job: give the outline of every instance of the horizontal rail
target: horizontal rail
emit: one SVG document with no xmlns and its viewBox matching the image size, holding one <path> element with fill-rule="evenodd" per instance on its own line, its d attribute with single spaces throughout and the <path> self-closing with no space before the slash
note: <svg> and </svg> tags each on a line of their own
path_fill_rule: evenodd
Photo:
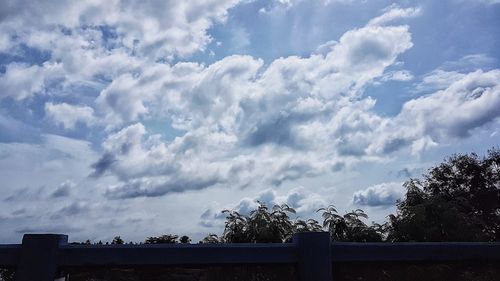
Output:
<svg viewBox="0 0 500 281">
<path fill-rule="evenodd" d="M 16 281 L 52 281 L 59 276 L 58 267 L 101 266 L 193 265 L 272 264 L 294 264 L 298 269 L 299 280 L 331 281 L 332 262 L 423 262 L 500 260 L 500 243 L 386 243 L 361 243 L 331 242 L 328 232 L 300 233 L 294 235 L 292 243 L 278 244 L 154 244 L 128 245 L 69 245 L 67 235 L 55 234 L 24 234 L 22 245 L 0 245 L 0 266 L 17 267 Z"/>
<path fill-rule="evenodd" d="M 59 249 L 58 260 L 60 266 L 103 265 L 198 265 L 221 264 L 271 264 L 294 263 L 298 261 L 295 245 L 291 244 L 222 244 L 200 245 L 175 245 L 163 244 L 161 245 L 118 245 L 96 246 L 74 245 L 63 246 Z"/>
<path fill-rule="evenodd" d="M 21 251 L 21 245 L 17 244 L 13 244 L 9 245 L 5 245 L 0 245 L 0 266 L 16 266 L 18 263 Z"/>
<path fill-rule="evenodd" d="M 296 263 L 298 258 L 294 244 L 230 244 L 190 245 L 66 245 L 59 248 L 58 260 L 60 266 L 103 265 L 164 265 L 243 264 Z M 389 261 L 455 261 L 478 260 L 500 260 L 500 243 L 402 243 L 362 243 L 334 242 L 331 246 L 331 256 L 333 262 L 366 262 Z M 0 245 L 0 266 L 14 266 L 18 264 L 21 252 L 21 245 L 17 244 L 10 245 Z"/>
<path fill-rule="evenodd" d="M 332 260 L 335 262 L 365 262 L 388 261 L 455 261 L 478 260 L 500 260 L 500 243 L 478 242 L 440 242 L 424 243 L 420 242 L 410 243 L 403 242 L 391 243 L 362 243 L 334 242 L 331 246 Z"/>
</svg>

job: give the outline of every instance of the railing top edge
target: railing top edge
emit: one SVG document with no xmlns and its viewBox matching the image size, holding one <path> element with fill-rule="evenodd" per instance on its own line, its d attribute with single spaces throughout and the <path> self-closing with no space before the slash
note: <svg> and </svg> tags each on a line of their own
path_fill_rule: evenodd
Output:
<svg viewBox="0 0 500 281">
<path fill-rule="evenodd" d="M 20 249 L 22 245 L 20 244 L 0 244 L 0 249 Z"/>
<path fill-rule="evenodd" d="M 335 241 L 330 243 L 333 246 L 380 246 L 394 247 L 401 246 L 484 246 L 500 246 L 500 242 L 337 242 Z"/>
<path fill-rule="evenodd" d="M 217 248 L 215 249 L 234 248 L 232 249 L 241 248 L 251 248 L 256 249 L 261 248 L 284 249 L 294 248 L 297 246 L 292 243 L 235 243 L 233 244 L 140 244 L 102 245 L 88 245 L 68 244 L 59 247 L 62 249 L 194 249 L 198 248 L 203 249 L 212 249 Z"/>
</svg>

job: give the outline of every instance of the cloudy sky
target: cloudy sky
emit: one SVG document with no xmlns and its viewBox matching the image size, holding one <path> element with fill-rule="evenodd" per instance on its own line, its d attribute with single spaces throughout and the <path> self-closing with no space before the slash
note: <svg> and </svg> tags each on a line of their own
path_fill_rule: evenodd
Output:
<svg viewBox="0 0 500 281">
<path fill-rule="evenodd" d="M 209 233 L 221 233 L 223 222 L 220 209 L 233 209 L 246 212 L 260 201 L 270 204 L 287 203 L 296 208 L 301 219 L 314 216 L 317 208 L 333 203 L 342 212 L 362 207 L 377 222 L 394 210 L 394 203 L 402 194 L 401 182 L 418 176 L 450 154 L 474 151 L 482 155 L 487 149 L 500 144 L 500 0 L 390 1 L 372 0 L 159 0 L 63 1 L 0 0 L 0 242 L 19 242 L 23 233 L 54 232 L 70 234 L 70 240 L 108 240 L 119 234 L 126 240 L 141 241 L 147 236 L 169 233 L 186 234 L 197 240 Z"/>
</svg>

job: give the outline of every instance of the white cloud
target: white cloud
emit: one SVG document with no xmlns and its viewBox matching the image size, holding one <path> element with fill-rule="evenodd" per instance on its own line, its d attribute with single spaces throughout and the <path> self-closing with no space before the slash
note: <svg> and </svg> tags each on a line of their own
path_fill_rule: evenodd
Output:
<svg viewBox="0 0 500 281">
<path fill-rule="evenodd" d="M 471 130 L 495 119 L 500 115 L 500 70 L 495 70 L 484 72 L 480 70 L 468 74 L 445 89 L 434 94 L 409 101 L 403 107 L 400 117 L 406 120 L 418 120 L 420 125 L 425 127 L 431 135 L 443 135 L 463 137 L 467 135 Z"/>
<path fill-rule="evenodd" d="M 333 170 L 363 160 L 370 161 L 405 148 L 416 154 L 451 138 L 465 137 L 470 131 L 496 118 L 498 114 L 496 71 L 471 73 L 451 80 L 444 90 L 406 102 L 397 117 L 381 117 L 373 109 L 376 100 L 362 96 L 366 86 L 386 79 L 409 80 L 412 74 L 404 70 L 387 72 L 387 68 L 396 64 L 399 55 L 413 46 L 408 26 L 370 25 L 345 32 L 326 54 L 316 54 L 305 58 L 293 56 L 278 59 L 265 66 L 261 60 L 246 56 L 231 56 L 208 66 L 190 63 L 179 63 L 174 65 L 156 64 L 133 75 L 126 74 L 102 90 L 97 102 L 109 120 L 115 119 L 117 129 L 124 122 L 139 122 L 109 135 L 103 145 L 104 153 L 100 161 L 95 163 L 95 175 L 114 175 L 122 182 L 109 188 L 105 194 L 111 198 L 149 197 L 222 185 L 229 186 L 281 185 L 285 182 L 321 175 Z M 150 134 L 140 121 L 145 118 L 161 118 L 183 133 L 169 142 Z"/>
<path fill-rule="evenodd" d="M 417 7 L 403 8 L 399 7 L 399 6 L 394 4 L 390 6 L 385 9 L 385 13 L 369 21 L 368 25 L 377 26 L 384 25 L 392 22 L 399 19 L 412 18 L 416 17 L 421 15 L 421 9 Z"/>
<path fill-rule="evenodd" d="M 98 115 L 107 119 L 107 123 L 114 124 L 133 119 L 145 112 L 145 108 L 140 103 L 126 108 L 117 95 L 126 93 L 116 83 L 124 83 L 133 86 L 134 82 L 133 77 L 145 73 L 159 61 L 164 62 L 188 56 L 203 50 L 212 39 L 206 31 L 216 23 L 225 21 L 229 9 L 239 4 L 238 0 L 213 1 L 209 0 L 187 1 L 81 1 L 49 0 L 41 5 L 31 1 L 22 0 L 0 5 L 3 14 L 0 18 L 0 51 L 6 53 L 23 57 L 25 53 L 42 53 L 48 57 L 46 61 L 39 65 L 22 64 L 15 62 L 7 65 L 5 74 L 0 74 L 0 98 L 11 97 L 19 101 L 31 97 L 36 94 L 64 95 L 79 88 L 91 89 L 99 93 L 111 81 L 116 82 L 103 95 L 112 109 L 128 110 L 131 115 L 108 115 L 107 108 L 101 105 Z"/>
<path fill-rule="evenodd" d="M 411 36 L 406 26 L 390 26 L 386 27 L 372 26 L 368 26 L 363 28 L 349 31 L 344 34 L 340 39 L 338 44 L 333 47 L 331 52 L 327 55 L 327 59 L 331 62 L 333 67 L 343 75 L 357 75 L 357 83 L 363 84 L 378 76 L 382 75 L 385 68 L 394 63 L 398 55 L 412 47 Z"/>
<path fill-rule="evenodd" d="M 277 186 L 288 181 L 320 175 L 353 160 L 351 156 L 363 157 L 373 132 L 385 120 L 370 111 L 374 104 L 372 99 L 360 99 L 365 86 L 383 75 L 386 68 L 395 63 L 397 56 L 412 46 L 409 30 L 404 26 L 368 26 L 346 32 L 326 55 L 312 55 L 307 58 L 295 57 L 279 58 L 265 68 L 262 61 L 248 56 L 230 56 L 209 66 L 181 63 L 172 66 L 160 65 L 136 76 L 127 76 L 104 89 L 97 100 L 98 104 L 109 106 L 111 114 L 124 121 L 133 121 L 144 115 L 170 117 L 175 128 L 186 132 L 169 143 L 150 137 L 142 124 L 136 124 L 108 137 L 104 144 L 105 153 L 101 161 L 96 163 L 96 174 L 102 174 L 97 167 L 106 167 L 124 183 L 110 188 L 106 194 L 110 197 L 158 196 L 172 192 L 210 187 L 220 184 L 238 186 L 260 184 Z M 120 136 L 131 130 L 138 133 L 122 142 Z"/>
<path fill-rule="evenodd" d="M 11 97 L 18 101 L 29 97 L 35 93 L 44 91 L 46 75 L 49 75 L 59 67 L 56 65 L 46 65 L 42 67 L 35 65 L 30 66 L 25 64 L 13 63 L 7 65 L 5 73 L 0 74 L 0 98 L 7 97 Z"/>
<path fill-rule="evenodd" d="M 444 62 L 440 67 L 424 75 L 419 83 L 416 84 L 413 90 L 414 93 L 426 93 L 447 88 L 453 83 L 465 77 L 467 73 L 473 72 L 477 70 L 490 70 L 496 61 L 496 59 L 482 53 L 478 53 L 464 56 L 457 60 Z"/>
<path fill-rule="evenodd" d="M 414 91 L 417 92 L 427 92 L 431 91 L 440 90 L 449 87 L 453 83 L 463 78 L 466 74 L 455 71 L 446 71 L 439 69 L 437 69 L 429 73 L 424 76 L 421 83 L 417 84 Z"/>
<path fill-rule="evenodd" d="M 463 138 L 469 136 L 471 131 L 500 118 L 500 70 L 483 71 L 479 70 L 465 75 L 453 82 L 447 88 L 425 96 L 410 100 L 404 104 L 400 113 L 392 120 L 388 120 L 386 126 L 380 127 L 378 137 L 372 141 L 369 150 L 379 153 L 395 151 L 403 147 L 411 146 L 414 153 L 418 153 L 426 148 L 435 146 L 440 142 L 455 138 Z"/>
<path fill-rule="evenodd" d="M 80 1 L 76 4 L 72 1 L 58 0 L 46 1 L 41 5 L 31 1 L 18 1 L 8 4 L 2 4 L 1 9 L 5 15 L 3 19 L 4 31 L 17 36 L 20 41 L 24 40 L 28 37 L 37 36 L 37 30 L 43 30 L 49 32 L 55 32 L 60 26 L 71 30 L 83 27 L 92 27 L 103 26 L 113 28 L 119 38 L 118 42 L 127 48 L 136 50 L 137 54 L 155 58 L 176 55 L 185 56 L 204 48 L 211 38 L 206 32 L 214 23 L 224 21 L 230 8 L 234 7 L 239 1 L 235 0 L 213 1 L 206 0 L 190 1 Z"/>
<path fill-rule="evenodd" d="M 65 103 L 56 104 L 50 103 L 45 103 L 45 110 L 48 117 L 52 119 L 55 123 L 60 124 L 66 129 L 73 129 L 77 123 L 87 124 L 85 125 L 89 126 L 93 125 L 96 121 L 94 115 L 94 111 L 92 107 L 86 106 L 78 106 L 72 105 Z"/>
<path fill-rule="evenodd" d="M 403 197 L 405 190 L 401 182 L 388 182 L 371 186 L 363 190 L 358 191 L 353 194 L 352 200 L 355 205 L 364 206 L 376 207 L 381 206 L 393 206 L 396 202 L 398 200 Z"/>
</svg>

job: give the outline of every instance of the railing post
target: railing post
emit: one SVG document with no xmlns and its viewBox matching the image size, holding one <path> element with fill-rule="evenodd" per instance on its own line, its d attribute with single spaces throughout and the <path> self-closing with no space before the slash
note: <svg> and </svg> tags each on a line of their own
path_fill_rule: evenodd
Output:
<svg viewBox="0 0 500 281">
<path fill-rule="evenodd" d="M 67 235 L 53 234 L 24 234 L 22 242 L 20 260 L 16 272 L 16 281 L 54 281 L 56 278 L 58 263 L 58 250 L 59 246 L 67 244 L 68 239 Z"/>
<path fill-rule="evenodd" d="M 298 253 L 298 260 L 299 258 L 298 268 L 300 281 L 332 281 L 332 264 L 330 244 L 330 237 L 328 232 L 310 232 L 308 233 L 298 233 L 293 236 L 293 241 L 296 245 Z"/>
</svg>

